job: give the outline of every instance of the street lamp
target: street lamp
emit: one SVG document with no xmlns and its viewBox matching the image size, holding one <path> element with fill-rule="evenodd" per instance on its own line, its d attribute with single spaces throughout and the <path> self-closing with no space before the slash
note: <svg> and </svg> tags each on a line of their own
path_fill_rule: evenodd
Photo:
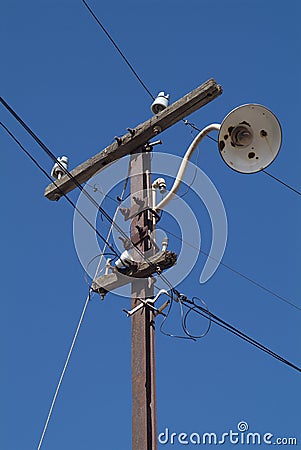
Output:
<svg viewBox="0 0 301 450">
<path fill-rule="evenodd" d="M 281 127 L 278 120 L 272 112 L 264 106 L 253 104 L 248 104 L 239 107 L 230 112 L 223 121 L 219 130 L 218 143 L 220 153 L 223 159 L 229 167 L 241 173 L 254 173 L 264 169 L 273 162 L 279 152 L 281 144 Z"/>
<path fill-rule="evenodd" d="M 229 167 L 238 172 L 248 174 L 257 172 L 263 170 L 274 161 L 281 147 L 282 135 L 280 123 L 274 114 L 264 106 L 255 104 L 247 104 L 238 107 L 231 111 L 225 118 L 221 124 L 212 124 L 206 127 L 196 136 L 186 152 L 184 156 L 174 183 L 171 189 L 164 199 L 159 202 L 154 208 L 156 210 L 161 210 L 168 204 L 177 192 L 181 183 L 189 161 L 196 148 L 206 135 L 212 131 L 218 131 L 218 145 L 219 151 L 224 161 Z"/>
</svg>

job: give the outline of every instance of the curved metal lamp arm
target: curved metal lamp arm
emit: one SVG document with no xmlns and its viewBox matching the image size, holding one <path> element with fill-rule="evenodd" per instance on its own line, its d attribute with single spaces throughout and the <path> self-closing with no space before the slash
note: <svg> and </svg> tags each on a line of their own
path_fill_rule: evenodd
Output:
<svg viewBox="0 0 301 450">
<path fill-rule="evenodd" d="M 157 204 L 154 208 L 156 211 L 161 209 L 169 203 L 177 192 L 183 179 L 184 174 L 186 170 L 188 163 L 194 151 L 203 138 L 209 133 L 216 130 L 219 131 L 221 126 L 220 124 L 211 124 L 206 127 L 202 130 L 200 132 L 195 138 L 190 145 L 184 156 L 177 175 L 174 183 L 171 189 L 164 199 Z"/>
</svg>

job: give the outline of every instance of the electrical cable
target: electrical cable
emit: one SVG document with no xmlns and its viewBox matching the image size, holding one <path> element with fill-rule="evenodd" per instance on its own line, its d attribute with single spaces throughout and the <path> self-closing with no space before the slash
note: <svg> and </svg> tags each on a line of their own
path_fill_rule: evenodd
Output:
<svg viewBox="0 0 301 450">
<path fill-rule="evenodd" d="M 301 195 L 301 192 L 297 190 L 280 179 L 276 177 L 270 173 L 263 169 L 264 170 L 260 171 L 264 173 L 273 179 L 286 187 L 292 191 L 299 195 Z"/>
<path fill-rule="evenodd" d="M 95 200 L 81 185 L 77 180 L 64 166 L 57 158 L 30 128 L 4 99 L 0 96 L 0 101 L 3 105 L 13 116 L 19 123 L 31 136 L 38 144 L 42 149 L 51 159 L 55 163 L 59 166 L 64 174 L 68 176 L 68 178 L 74 182 L 75 186 L 79 188 L 80 190 L 89 200 L 96 208 L 111 224 L 114 223 L 114 226 L 119 233 L 125 238 L 130 241 L 135 250 L 149 265 L 154 271 L 169 287 L 170 289 L 174 288 L 172 286 L 165 276 L 159 273 L 158 272 L 157 268 L 132 241 L 126 234 L 113 220 L 110 216 Z M 59 188 L 60 192 L 63 191 Z"/>
<path fill-rule="evenodd" d="M 87 307 L 90 300 L 91 294 L 91 289 L 90 289 L 84 305 L 77 327 L 70 347 L 66 360 L 57 385 L 51 404 L 45 424 L 42 433 L 37 449 L 40 450 L 44 440 L 45 434 L 47 430 L 49 423 L 59 392 L 65 373 L 71 357 L 72 352 L 82 324 Z"/>
<path fill-rule="evenodd" d="M 182 302 L 186 307 L 191 309 L 201 316 L 211 319 L 213 323 L 214 323 L 239 337 L 243 340 L 247 342 L 273 357 L 283 363 L 300 372 L 301 372 L 301 368 L 290 362 L 259 342 L 249 336 L 233 326 L 212 313 L 194 302 L 195 297 L 197 300 L 198 298 L 194 296 L 192 300 L 190 300 L 186 297 L 185 301 L 182 295 Z M 192 305 L 193 307 L 189 306 Z"/>
<path fill-rule="evenodd" d="M 207 328 L 202 334 L 198 335 L 193 335 L 187 331 L 187 318 L 189 314 L 193 311 L 194 311 L 194 308 L 193 308 L 189 310 L 185 314 L 183 323 L 182 325 L 185 332 L 188 336 L 190 336 L 196 340 L 202 338 L 203 338 L 209 333 L 211 326 L 212 322 L 211 317 L 208 318 L 209 322 Z M 209 309 L 207 305 L 204 301 L 203 299 L 199 299 L 203 304 L 207 311 L 209 312 Z"/>
<path fill-rule="evenodd" d="M 149 95 L 154 101 L 156 99 L 155 98 L 151 92 L 147 87 L 134 68 L 121 50 L 109 33 L 105 28 L 86 1 L 82 0 L 83 3 L 92 16 L 101 28 L 102 30 L 108 38 L 120 55 L 132 72 L 144 89 Z"/>
<path fill-rule="evenodd" d="M 68 197 L 68 195 L 63 192 L 51 177 L 46 171 L 37 161 L 25 148 L 20 142 L 10 131 L 1 121 L 0 124 L 3 128 L 28 157 L 42 172 L 50 181 L 52 183 L 58 188 L 61 193 L 71 205 L 80 215 L 95 232 L 100 239 L 104 242 L 106 243 L 105 239 L 100 233 L 78 208 L 74 202 Z M 107 243 L 107 245 L 110 249 L 115 255 L 117 257 L 121 256 L 116 251 L 111 245 Z"/>
<path fill-rule="evenodd" d="M 301 312 L 301 308 L 291 301 L 270 289 L 261 284 L 248 276 L 237 270 L 225 263 L 220 260 L 220 265 L 221 265 L 236 274 L 240 276 L 259 288 L 270 294 L 279 300 L 288 304 Z M 196 246 L 178 236 L 170 231 L 170 229 L 166 229 L 160 225 L 160 229 L 165 232 L 179 240 L 184 244 L 189 246 L 197 250 L 201 253 L 213 260 L 217 262 L 217 259 L 211 256 L 199 247 Z"/>
<path fill-rule="evenodd" d="M 184 124 L 189 126 L 195 130 L 199 132 L 203 131 L 200 129 L 192 123 L 185 119 L 183 120 Z M 218 140 L 214 138 L 208 134 L 207 133 L 206 137 L 215 142 L 218 143 Z"/>
<path fill-rule="evenodd" d="M 100 195 L 101 193 L 103 197 L 109 199 L 118 204 L 119 202 L 119 200 L 115 198 L 107 193 L 106 193 L 102 190 L 101 186 L 100 186 L 96 184 L 92 185 L 91 183 L 86 182 L 85 185 L 86 186 L 92 187 L 94 192 L 100 192 Z M 127 194 L 123 199 L 124 202 L 130 195 L 131 194 Z"/>
<path fill-rule="evenodd" d="M 181 323 L 182 328 L 188 339 L 190 339 L 194 341 L 196 341 L 196 338 L 191 335 L 188 331 L 187 328 L 184 323 L 184 315 L 185 317 L 183 306 L 181 299 L 182 298 L 178 298 L 178 302 L 180 307 Z M 184 336 L 178 336 L 184 338 L 186 337 Z"/>
<path fill-rule="evenodd" d="M 86 266 L 85 269 L 84 278 L 86 282 L 88 285 L 89 287 L 91 284 L 89 280 L 88 281 L 87 273 L 89 269 L 89 267 L 92 263 L 96 259 L 102 255 L 107 256 L 114 256 L 111 261 L 117 257 L 112 253 L 108 252 L 105 252 L 104 255 L 102 251 L 101 253 L 99 253 L 92 258 L 90 260 Z M 105 266 L 98 272 L 98 276 L 105 270 Z M 94 277 L 95 279 L 95 276 Z"/>
<path fill-rule="evenodd" d="M 284 358 L 270 349 L 233 326 L 217 316 L 210 311 L 204 301 L 195 296 L 190 301 L 185 295 L 181 294 L 174 288 L 171 292 L 166 294 L 172 298 L 169 309 L 160 326 L 160 331 L 165 335 L 171 337 L 186 338 L 182 336 L 178 336 L 163 332 L 162 327 L 168 318 L 174 299 L 173 295 L 175 294 L 178 301 L 188 309 L 188 313 L 193 312 L 209 320 L 210 322 L 205 335 L 208 334 L 212 322 L 235 335 L 241 339 L 247 342 L 285 364 L 301 373 L 301 368 L 297 366 L 285 358 Z M 200 335 L 200 337 L 191 335 L 188 331 L 188 336 L 193 340 L 204 337 L 204 335 Z M 195 303 L 195 299 L 201 301 L 205 306 L 205 308 Z M 183 329 L 185 333 L 186 323 L 184 323 Z M 187 319 L 187 312 L 185 316 Z"/>
<path fill-rule="evenodd" d="M 103 191 L 100 187 L 95 187 L 97 186 L 96 184 L 92 185 L 91 183 L 86 183 L 85 186 L 89 186 L 89 187 L 93 188 L 94 192 L 99 192 L 106 198 L 111 200 L 117 204 L 119 204 L 120 203 L 119 196 L 116 198 L 113 197 Z M 124 201 L 129 197 L 132 195 L 129 193 L 121 200 Z M 160 215 L 160 220 L 162 216 L 162 214 L 164 211 L 165 210 L 161 210 Z M 165 194 L 161 194 L 161 200 L 163 200 Z"/>
<path fill-rule="evenodd" d="M 165 323 L 168 318 L 172 308 L 174 299 L 173 294 L 173 290 L 172 288 L 169 294 L 167 294 L 171 299 L 170 303 L 169 304 L 168 310 L 162 321 L 160 325 L 159 330 L 163 335 L 174 338 L 181 339 L 186 339 L 195 340 L 194 338 L 187 335 L 188 336 L 175 335 L 167 332 L 163 330 L 163 327 Z M 183 316 L 184 314 L 183 309 L 181 303 L 181 323 L 183 323 Z M 157 286 L 154 286 L 158 289 L 160 289 L 156 287 Z"/>
<path fill-rule="evenodd" d="M 187 317 L 192 310 L 188 310 L 184 315 L 182 297 L 177 291 L 173 289 L 170 293 L 167 293 L 171 299 L 168 310 L 162 321 L 160 325 L 159 331 L 166 336 L 174 338 L 183 339 L 189 339 L 195 341 L 206 336 L 208 334 L 211 327 L 211 319 L 209 316 L 208 321 L 209 321 L 207 329 L 201 335 L 195 336 L 190 333 L 187 328 Z M 163 331 L 163 327 L 165 322 L 168 318 L 172 308 L 174 299 L 173 295 L 174 291 L 177 295 L 177 301 L 180 305 L 181 325 L 184 333 L 188 336 L 176 335 Z M 202 302 L 207 310 L 209 310 L 205 302 L 202 299 Z"/>
<path fill-rule="evenodd" d="M 123 188 L 120 196 L 119 197 L 118 204 L 115 211 L 110 228 L 107 235 L 106 240 L 108 242 L 110 238 L 111 234 L 113 230 L 113 226 L 115 222 L 122 203 L 123 199 L 128 183 L 128 182 L 130 175 L 131 166 L 131 162 L 129 160 L 127 176 L 125 180 Z M 102 254 L 99 260 L 99 261 L 93 281 L 97 278 L 101 263 L 106 250 L 107 246 L 105 242 L 103 249 Z"/>
</svg>

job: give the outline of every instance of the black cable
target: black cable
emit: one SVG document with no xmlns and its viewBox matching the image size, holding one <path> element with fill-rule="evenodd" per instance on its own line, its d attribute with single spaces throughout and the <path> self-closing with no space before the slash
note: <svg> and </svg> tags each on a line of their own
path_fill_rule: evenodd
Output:
<svg viewBox="0 0 301 450">
<path fill-rule="evenodd" d="M 114 254 L 115 253 L 106 252 L 102 252 L 96 255 L 92 258 L 90 260 L 86 265 L 84 276 L 84 278 L 87 284 L 90 286 L 90 282 L 87 277 L 87 273 L 90 265 L 96 258 L 103 256 L 112 256 L 114 255 L 114 258 L 111 259 L 111 263 L 116 257 Z M 89 275 L 91 279 L 93 278 Z M 105 268 L 106 267 L 102 268 L 105 269 Z M 98 275 L 97 273 L 96 275 Z"/>
<path fill-rule="evenodd" d="M 207 328 L 202 334 L 198 335 L 193 335 L 187 331 L 187 318 L 189 314 L 193 311 L 194 311 L 194 306 L 193 308 L 187 311 L 184 317 L 184 320 L 182 325 L 185 332 L 188 336 L 190 336 L 196 340 L 197 339 L 204 338 L 209 332 L 211 327 L 212 321 L 210 317 L 208 319 L 209 322 Z M 207 311 L 209 312 L 209 309 L 206 303 L 201 299 L 199 299 L 203 304 Z M 193 299 L 196 298 L 195 296 Z"/>
<path fill-rule="evenodd" d="M 264 352 L 294 369 L 301 373 L 301 368 L 290 362 L 259 342 L 255 340 L 241 331 L 204 308 L 199 305 L 197 305 L 194 301 L 187 298 L 184 300 L 182 297 L 182 302 L 186 307 L 191 309 L 201 316 L 211 319 L 214 323 L 230 332 L 235 335 L 239 337 L 243 340 L 258 348 Z"/>
<path fill-rule="evenodd" d="M 171 300 L 169 304 L 168 310 L 166 314 L 164 314 L 164 318 L 160 325 L 159 330 L 163 335 L 174 338 L 181 339 L 189 339 L 195 341 L 200 338 L 205 337 L 208 333 L 210 329 L 211 324 L 211 320 L 209 317 L 209 325 L 206 330 L 203 334 L 199 336 L 195 336 L 191 335 L 188 330 L 186 325 L 187 317 L 190 311 L 189 311 L 184 314 L 183 306 L 181 302 L 181 297 L 178 291 L 177 292 L 173 287 L 167 295 L 169 296 Z M 167 332 L 163 330 L 163 326 L 168 318 L 170 313 L 173 306 L 174 298 L 174 293 L 177 297 L 177 301 L 180 305 L 181 325 L 184 332 L 187 336 L 179 335 L 175 335 Z M 161 290 L 157 286 L 153 286 L 158 290 Z M 206 304 L 203 302 L 206 308 L 208 309 Z"/>
<path fill-rule="evenodd" d="M 81 192 L 85 195 L 105 218 L 112 224 L 113 222 L 112 218 L 109 215 L 100 205 L 98 205 L 94 198 L 86 191 L 72 174 L 66 169 L 52 152 L 48 148 L 38 137 L 26 124 L 21 118 L 7 103 L 1 96 L 0 101 L 5 107 L 13 116 L 23 127 L 39 145 L 44 151 L 52 160 L 55 163 L 61 168 L 64 174 L 68 176 L 70 180 L 74 182 L 75 186 L 79 188 Z M 124 231 L 116 224 L 115 225 L 116 229 L 125 237 L 127 237 Z M 51 182 L 54 181 L 50 178 Z M 59 192 L 62 192 L 61 188 Z M 57 187 L 59 186 L 54 183 Z"/>
<path fill-rule="evenodd" d="M 191 123 L 187 120 L 183 120 L 184 124 L 189 126 L 195 130 L 199 132 L 203 131 L 197 127 L 197 126 L 192 123 Z M 218 143 L 218 140 L 214 138 L 208 134 L 206 134 L 206 137 L 212 140 L 217 143 Z"/>
<path fill-rule="evenodd" d="M 300 192 L 294 188 L 283 181 L 276 177 L 270 173 L 263 169 L 261 172 L 265 173 L 267 175 L 272 178 L 276 181 L 280 183 L 297 194 L 300 195 L 301 195 L 301 192 Z"/>
<path fill-rule="evenodd" d="M 178 298 L 178 301 L 180 308 L 181 324 L 182 328 L 188 339 L 190 339 L 194 341 L 196 341 L 196 338 L 190 334 L 188 330 L 187 329 L 186 325 L 184 324 L 185 316 L 183 306 L 181 299 L 182 298 Z M 173 336 L 176 337 L 186 338 L 185 336 Z"/>
<path fill-rule="evenodd" d="M 160 325 L 159 330 L 163 335 L 174 338 L 181 339 L 186 339 L 195 340 L 195 339 L 187 334 L 187 336 L 175 335 L 167 332 L 163 330 L 163 327 L 165 323 L 168 318 L 172 308 L 174 299 L 173 294 L 173 289 L 171 289 L 170 294 L 171 301 L 170 301 L 167 313 L 166 314 Z M 183 309 L 181 303 L 181 323 L 183 323 L 183 316 L 184 314 Z"/>
<path fill-rule="evenodd" d="M 124 54 L 108 32 L 95 14 L 85 0 L 82 0 L 82 1 L 92 16 L 101 28 L 120 55 L 132 72 L 139 82 L 150 96 L 154 101 L 156 99 L 155 98 L 142 80 L 134 68 Z"/>
<path fill-rule="evenodd" d="M 106 240 L 100 233 L 93 225 L 84 215 L 77 207 L 74 203 L 59 187 L 52 179 L 51 177 L 45 170 L 35 159 L 24 147 L 18 140 L 2 122 L 0 122 L 0 124 L 10 136 L 18 145 L 22 150 L 30 159 L 43 173 L 60 191 L 61 193 L 72 206 L 89 225 L 95 232 L 100 239 L 105 243 L 107 244 L 107 245 L 116 257 L 120 257 L 120 255 L 116 251 Z"/>
<path fill-rule="evenodd" d="M 188 311 L 185 316 L 187 318 L 188 313 L 194 312 L 209 320 L 209 325 L 205 335 L 210 331 L 209 330 L 212 322 L 235 335 L 278 360 L 283 363 L 300 372 L 301 372 L 301 368 L 292 363 L 270 349 L 233 326 L 208 310 L 207 304 L 203 307 L 195 303 L 194 299 L 196 299 L 204 303 L 202 300 L 195 296 L 190 300 L 184 295 L 179 293 L 176 289 L 172 289 L 171 293 L 169 294 L 172 300 L 169 306 L 169 309 L 160 326 L 160 330 L 165 336 L 180 338 L 184 338 L 186 337 L 174 335 L 162 331 L 163 325 L 167 319 L 171 310 L 174 299 L 174 293 L 176 296 L 178 302 L 186 307 Z M 185 331 L 186 325 L 185 322 L 183 329 L 190 339 L 195 340 L 204 336 L 204 335 L 196 336 L 191 335 L 190 333 Z"/>
</svg>

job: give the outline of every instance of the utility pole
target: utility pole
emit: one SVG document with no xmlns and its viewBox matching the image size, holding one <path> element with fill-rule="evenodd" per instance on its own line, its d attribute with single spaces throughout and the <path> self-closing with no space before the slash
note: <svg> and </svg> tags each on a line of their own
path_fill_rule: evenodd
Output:
<svg viewBox="0 0 301 450">
<path fill-rule="evenodd" d="M 135 260 L 141 259 L 141 252 L 145 257 L 145 261 L 141 260 L 139 268 L 132 277 L 126 277 L 115 270 L 92 281 L 92 289 L 103 296 L 118 287 L 131 282 L 132 286 L 132 308 L 138 306 L 144 300 L 154 296 L 153 275 L 158 270 L 164 270 L 172 266 L 176 260 L 176 255 L 171 252 L 163 251 L 156 255 L 152 255 L 153 247 L 150 238 L 154 221 L 153 212 L 149 209 L 151 204 L 151 183 L 150 140 L 165 130 L 216 98 L 222 93 L 221 86 L 217 85 L 215 80 L 211 79 L 206 82 L 142 124 L 133 129 L 128 128 L 129 133 L 121 137 L 117 137 L 115 142 L 71 171 L 71 175 L 81 184 L 87 181 L 109 164 L 126 155 L 131 155 L 131 169 L 130 173 L 131 187 L 131 207 L 124 220 L 131 219 L 131 240 L 133 245 L 132 254 Z M 132 450 L 157 450 L 156 398 L 155 331 L 153 311 L 149 305 L 145 305 L 132 316 Z M 58 200 L 61 196 L 75 189 L 76 185 L 70 176 L 66 174 L 46 188 L 44 196 L 51 200 Z M 136 247 L 140 252 L 134 252 Z"/>
<path fill-rule="evenodd" d="M 153 311 L 147 306 L 132 316 L 132 450 L 157 450 L 156 400 L 155 342 L 155 327 Z M 131 156 L 130 167 L 130 183 L 132 204 L 143 201 L 148 207 L 151 196 L 151 165 L 150 154 L 143 149 Z M 151 210 L 147 209 L 133 218 L 131 226 L 131 234 L 132 240 L 138 231 L 145 229 L 144 237 L 137 246 L 141 252 L 149 257 L 152 252 L 152 246 L 150 238 L 153 223 Z M 146 300 L 154 295 L 153 278 L 134 279 L 132 283 L 132 309 L 140 303 L 138 299 Z M 135 254 L 134 259 L 138 259 Z"/>
</svg>

